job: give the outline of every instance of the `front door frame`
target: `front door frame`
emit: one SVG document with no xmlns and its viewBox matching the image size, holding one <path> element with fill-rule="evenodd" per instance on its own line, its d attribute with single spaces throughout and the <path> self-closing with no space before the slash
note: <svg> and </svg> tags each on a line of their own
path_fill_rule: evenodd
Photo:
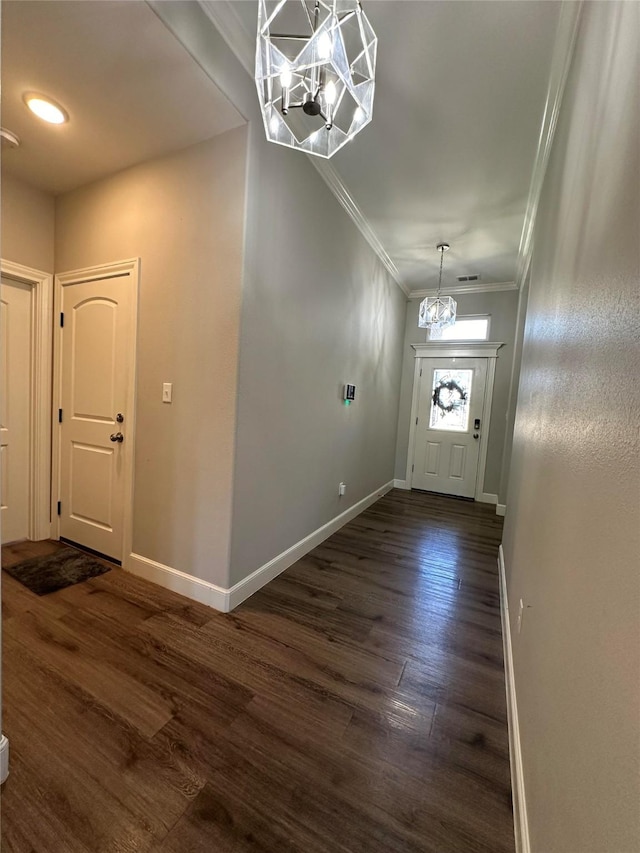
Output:
<svg viewBox="0 0 640 853">
<path fill-rule="evenodd" d="M 474 341 L 470 342 L 458 341 L 436 341 L 423 344 L 412 344 L 415 354 L 415 360 L 410 427 L 406 472 L 406 482 L 411 489 L 413 461 L 415 456 L 416 424 L 421 370 L 424 366 L 423 361 L 427 359 L 440 358 L 487 358 L 487 372 L 483 405 L 483 414 L 475 492 L 474 499 L 481 502 L 496 503 L 495 496 L 484 493 L 484 479 L 485 475 L 496 363 L 499 349 L 504 346 L 503 342 Z"/>
<path fill-rule="evenodd" d="M 132 374 L 127 397 L 127 440 L 123 443 L 125 475 L 123 517 L 122 567 L 127 568 L 132 550 L 135 441 L 137 362 L 137 328 L 140 258 L 133 259 L 76 270 L 56 275 L 54 283 L 54 310 L 53 387 L 52 419 L 55 427 L 52 444 L 51 535 L 53 539 L 60 539 L 60 519 L 57 513 L 57 505 L 60 498 L 60 463 L 62 434 L 58 424 L 58 411 L 61 407 L 62 393 L 62 327 L 58 321 L 63 305 L 63 287 L 103 279 L 107 288 L 109 279 L 118 279 L 125 275 L 130 275 L 133 289 L 131 327 L 133 333 L 130 338 L 129 362 L 132 366 Z"/>
<path fill-rule="evenodd" d="M 53 275 L 48 273 L 0 258 L 0 266 L 2 276 L 30 286 L 33 293 L 31 315 L 32 324 L 31 357 L 32 370 L 30 394 L 29 481 L 29 513 L 28 536 L 31 541 L 49 539 L 51 526 L 50 507 L 51 436 L 51 378 Z"/>
</svg>

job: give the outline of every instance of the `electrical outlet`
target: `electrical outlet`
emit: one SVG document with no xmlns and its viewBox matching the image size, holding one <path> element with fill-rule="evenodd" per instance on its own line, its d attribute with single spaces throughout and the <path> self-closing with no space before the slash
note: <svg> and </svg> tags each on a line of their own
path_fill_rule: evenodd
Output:
<svg viewBox="0 0 640 853">
<path fill-rule="evenodd" d="M 524 608 L 523 600 L 520 598 L 519 603 L 517 622 L 517 633 L 520 634 L 522 625 L 523 614 Z"/>
<path fill-rule="evenodd" d="M 342 482 L 339 485 L 338 495 L 340 496 L 344 496 L 346 491 L 346 484 Z"/>
</svg>

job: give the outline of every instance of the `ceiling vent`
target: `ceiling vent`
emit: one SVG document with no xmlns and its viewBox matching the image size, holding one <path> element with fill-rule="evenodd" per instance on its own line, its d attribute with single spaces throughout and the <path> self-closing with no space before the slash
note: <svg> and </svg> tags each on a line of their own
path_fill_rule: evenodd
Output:
<svg viewBox="0 0 640 853">
<path fill-rule="evenodd" d="M 20 140 L 18 136 L 9 130 L 4 128 L 0 128 L 0 136 L 1 144 L 3 148 L 17 148 L 20 144 Z"/>
<path fill-rule="evenodd" d="M 462 275 L 457 277 L 457 281 L 461 282 L 476 281 L 480 279 L 480 275 L 476 274 L 471 274 L 473 275 Z"/>
</svg>

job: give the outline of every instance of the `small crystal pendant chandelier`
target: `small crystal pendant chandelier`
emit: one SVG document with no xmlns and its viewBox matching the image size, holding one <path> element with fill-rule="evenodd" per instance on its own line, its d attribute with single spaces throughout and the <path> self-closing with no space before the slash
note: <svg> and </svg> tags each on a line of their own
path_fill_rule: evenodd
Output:
<svg viewBox="0 0 640 853">
<path fill-rule="evenodd" d="M 439 243 L 436 248 L 441 252 L 438 288 L 436 297 L 427 297 L 420 303 L 418 324 L 419 328 L 436 329 L 455 324 L 457 306 L 455 300 L 450 296 L 441 297 L 441 292 L 443 261 L 444 254 L 451 246 L 447 243 Z"/>
<path fill-rule="evenodd" d="M 358 0 L 259 0 L 256 61 L 256 82 L 267 140 L 329 159 L 371 121 L 374 97 L 377 38 Z"/>
</svg>

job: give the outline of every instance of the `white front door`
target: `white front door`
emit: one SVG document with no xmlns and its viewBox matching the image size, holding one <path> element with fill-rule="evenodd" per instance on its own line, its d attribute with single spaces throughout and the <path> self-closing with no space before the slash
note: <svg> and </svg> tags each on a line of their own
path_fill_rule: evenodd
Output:
<svg viewBox="0 0 640 853">
<path fill-rule="evenodd" d="M 487 360 L 483 358 L 430 358 L 422 360 L 418 399 L 418 407 L 411 486 L 418 489 L 471 498 L 475 495 L 487 370 Z"/>
<path fill-rule="evenodd" d="M 60 460 L 59 493 L 60 536 L 118 560 L 122 559 L 125 495 L 131 461 L 127 443 L 132 439 L 132 412 L 128 410 L 131 384 L 134 380 L 131 339 L 134 333 L 133 314 L 135 283 L 130 273 L 65 284 L 63 276 L 60 381 Z"/>
<path fill-rule="evenodd" d="M 1 511 L 2 543 L 11 542 L 28 538 L 30 501 L 29 489 L 30 479 L 30 454 L 32 367 L 31 363 L 33 319 L 32 315 L 33 293 L 30 285 L 2 277 L 0 293 L 0 380 L 2 384 L 0 391 L 0 423 Z"/>
</svg>

